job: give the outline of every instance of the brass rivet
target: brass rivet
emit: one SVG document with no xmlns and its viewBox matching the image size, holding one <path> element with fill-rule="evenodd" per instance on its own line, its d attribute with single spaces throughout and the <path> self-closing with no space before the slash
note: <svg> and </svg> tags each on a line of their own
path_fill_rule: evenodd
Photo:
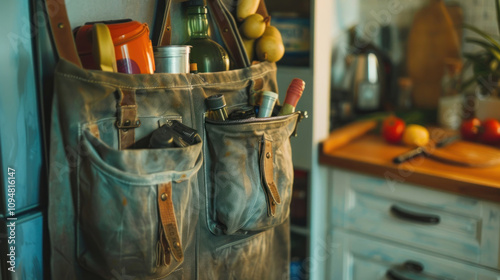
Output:
<svg viewBox="0 0 500 280">
<path fill-rule="evenodd" d="M 272 201 L 272 205 L 276 205 L 275 201 Z"/>
<path fill-rule="evenodd" d="M 267 152 L 266 154 L 266 158 L 269 159 L 271 158 L 271 156 L 270 152 Z"/>
<path fill-rule="evenodd" d="M 175 242 L 174 245 L 175 248 L 179 248 L 180 247 L 180 243 L 179 242 Z"/>
<path fill-rule="evenodd" d="M 130 126 L 131 122 L 130 120 L 126 120 L 124 123 L 125 126 Z"/>
<path fill-rule="evenodd" d="M 62 29 L 63 28 L 65 27 L 63 23 L 58 23 L 58 28 Z"/>
<path fill-rule="evenodd" d="M 225 27 L 224 32 L 228 32 L 229 31 L 227 27 L 226 29 Z"/>
<path fill-rule="evenodd" d="M 165 193 L 164 192 L 161 196 L 162 201 L 165 201 L 168 197 L 169 196 Z"/>
</svg>

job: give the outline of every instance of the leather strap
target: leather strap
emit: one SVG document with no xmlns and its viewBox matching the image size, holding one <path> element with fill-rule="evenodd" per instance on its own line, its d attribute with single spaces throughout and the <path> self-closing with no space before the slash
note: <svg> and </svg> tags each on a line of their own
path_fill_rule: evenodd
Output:
<svg viewBox="0 0 500 280">
<path fill-rule="evenodd" d="M 59 57 L 69 61 L 80 67 L 82 67 L 78 54 L 72 32 L 64 0 L 45 0 L 47 14 L 52 33 L 52 37 Z M 221 0 L 206 0 L 218 26 L 222 37 L 227 49 L 235 64 L 236 69 L 251 66 L 244 50 L 241 40 L 237 40 L 238 29 L 231 15 L 224 6 Z M 170 12 L 171 0 L 158 0 L 158 7 L 163 7 L 163 14 L 155 23 L 153 38 L 153 45 L 166 45 L 170 44 L 172 27 L 171 29 Z M 268 16 L 267 10 L 265 6 L 264 0 L 261 0 L 257 11 L 264 16 Z M 157 33 L 159 23 L 160 29 Z"/>
<path fill-rule="evenodd" d="M 170 45 L 171 43 L 172 30 L 171 25 L 171 18 L 169 15 L 167 18 L 167 21 L 164 28 L 163 27 L 163 31 L 164 29 L 162 39 L 160 43 L 160 46 L 165 45 Z"/>
<path fill-rule="evenodd" d="M 172 196 L 172 186 L 171 182 L 167 183 L 158 185 L 158 207 L 163 230 L 164 236 L 170 249 L 172 255 L 176 261 L 180 262 L 184 259 L 181 241 L 180 236 L 177 225 L 173 203 Z"/>
<path fill-rule="evenodd" d="M 170 265 L 171 261 L 171 249 L 165 236 L 162 223 L 160 223 L 159 228 L 159 237 L 158 246 L 157 259 L 157 266 L 166 266 Z"/>
<path fill-rule="evenodd" d="M 170 12 L 171 0 L 157 0 L 156 12 L 157 11 L 152 33 L 152 42 L 153 46 L 158 46 L 169 45 L 171 41 L 171 21 Z M 164 13 L 160 13 L 161 10 Z"/>
<path fill-rule="evenodd" d="M 69 61 L 82 68 L 82 65 L 77 50 L 74 39 L 65 4 L 65 0 L 45 0 L 45 6 L 51 31 L 54 44 L 59 57 Z M 160 0 L 157 2 L 164 2 L 163 9 L 163 14 L 168 16 L 164 19 L 164 24 L 161 26 L 170 26 L 170 22 L 169 11 L 171 0 Z M 160 31 L 163 37 L 170 42 L 171 28 L 162 28 Z"/>
<path fill-rule="evenodd" d="M 59 57 L 69 61 L 80 67 L 82 67 L 77 51 L 68 17 L 64 0 L 45 0 L 47 14 L 52 34 L 53 41 L 57 51 Z"/>
<path fill-rule="evenodd" d="M 264 79 L 260 77 L 253 80 L 251 80 L 249 93 L 250 92 L 248 99 L 248 104 L 255 106 L 255 105 L 259 105 L 261 96 L 261 94 L 258 94 L 263 91 L 264 85 Z"/>
<path fill-rule="evenodd" d="M 276 184 L 274 180 L 274 157 L 272 149 L 272 142 L 264 138 L 263 141 L 263 145 L 261 155 L 261 171 L 265 193 L 267 194 L 268 210 L 268 216 L 274 216 L 275 214 L 277 205 L 281 204 L 281 200 L 279 192 Z"/>
<path fill-rule="evenodd" d="M 117 109 L 117 119 L 116 126 L 119 132 L 119 149 L 121 150 L 126 149 L 135 143 L 135 128 L 139 127 L 141 124 L 140 120 L 137 117 L 137 109 L 136 96 L 134 91 L 119 89 L 118 91 L 120 95 L 118 104 Z"/>
<path fill-rule="evenodd" d="M 264 0 L 260 0 L 260 2 L 257 10 L 256 13 L 262 15 L 264 18 L 269 17 L 269 16 Z"/>
<path fill-rule="evenodd" d="M 207 0 L 207 4 L 210 10 L 212 16 L 213 16 L 218 27 L 226 48 L 234 63 L 235 68 L 242 68 L 250 66 L 250 61 L 249 63 L 248 57 L 245 52 L 241 52 L 244 50 L 241 40 L 237 40 L 236 35 L 239 32 L 235 22 L 230 22 L 231 15 L 219 0 Z"/>
</svg>

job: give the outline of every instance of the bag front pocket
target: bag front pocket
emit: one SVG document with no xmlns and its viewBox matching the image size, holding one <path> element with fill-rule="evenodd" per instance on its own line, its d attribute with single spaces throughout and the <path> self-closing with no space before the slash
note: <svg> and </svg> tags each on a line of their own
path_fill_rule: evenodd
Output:
<svg viewBox="0 0 500 280">
<path fill-rule="evenodd" d="M 116 150 L 85 128 L 81 137 L 84 154 L 81 158 L 78 170 L 78 244 L 78 259 L 82 266 L 106 279 L 111 279 L 123 275 L 145 279 L 157 279 L 170 274 L 181 265 L 186 247 L 195 248 L 195 231 L 197 220 L 197 210 L 192 208 L 198 203 L 198 191 L 196 175 L 202 163 L 201 143 L 182 148 L 146 149 Z"/>
<path fill-rule="evenodd" d="M 245 233 L 249 231 L 261 231 L 283 223 L 288 217 L 293 181 L 293 168 L 290 142 L 289 138 L 296 127 L 299 113 L 286 116 L 263 118 L 253 118 L 235 121 L 226 121 L 222 122 L 206 119 L 206 132 L 210 162 L 207 162 L 208 170 L 206 174 L 208 201 L 208 225 L 213 234 L 232 234 Z"/>
</svg>

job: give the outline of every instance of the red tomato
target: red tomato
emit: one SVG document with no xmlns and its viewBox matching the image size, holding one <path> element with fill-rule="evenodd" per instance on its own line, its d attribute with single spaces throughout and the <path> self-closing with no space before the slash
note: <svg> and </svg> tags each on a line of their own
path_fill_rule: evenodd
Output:
<svg viewBox="0 0 500 280">
<path fill-rule="evenodd" d="M 479 131 L 481 124 L 480 120 L 477 118 L 471 118 L 473 119 L 464 120 L 461 125 L 460 130 L 463 139 L 473 141 L 477 139 Z"/>
<path fill-rule="evenodd" d="M 479 140 L 484 143 L 489 144 L 495 144 L 500 142 L 500 123 L 498 120 L 494 119 L 487 119 L 482 122 L 481 131 L 479 135 Z"/>
<path fill-rule="evenodd" d="M 383 121 L 382 128 L 382 134 L 385 140 L 390 143 L 399 143 L 401 140 L 403 133 L 405 129 L 405 122 L 401 119 L 394 116 L 390 116 Z"/>
</svg>

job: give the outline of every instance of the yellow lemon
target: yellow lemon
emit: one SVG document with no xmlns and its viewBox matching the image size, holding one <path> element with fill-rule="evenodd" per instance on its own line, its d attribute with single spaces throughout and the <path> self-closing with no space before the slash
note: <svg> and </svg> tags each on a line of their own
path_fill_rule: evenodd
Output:
<svg viewBox="0 0 500 280">
<path fill-rule="evenodd" d="M 406 145 L 413 146 L 425 146 L 429 141 L 429 133 L 427 129 L 420 125 L 412 124 L 407 126 L 403 134 L 402 140 Z"/>
</svg>

